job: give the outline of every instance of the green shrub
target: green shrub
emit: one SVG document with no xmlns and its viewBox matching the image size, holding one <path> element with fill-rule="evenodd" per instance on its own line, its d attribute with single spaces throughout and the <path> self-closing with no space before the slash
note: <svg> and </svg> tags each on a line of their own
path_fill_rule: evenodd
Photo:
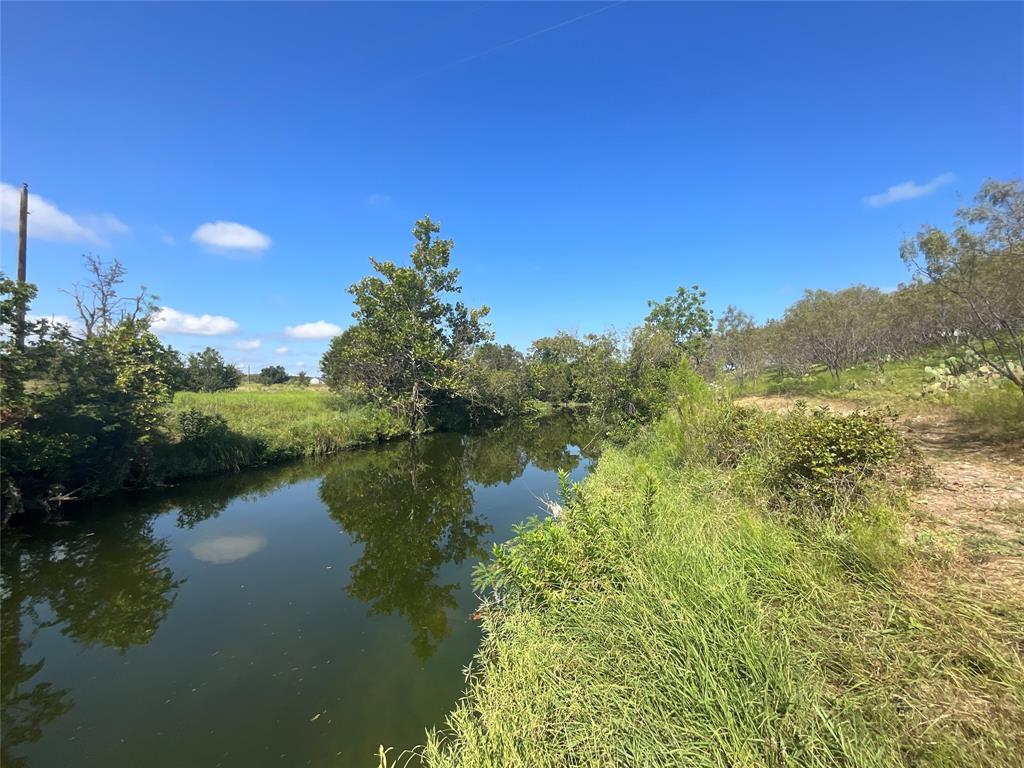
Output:
<svg viewBox="0 0 1024 768">
<path fill-rule="evenodd" d="M 196 442 L 215 437 L 223 436 L 229 429 L 226 420 L 218 414 L 207 414 L 195 408 L 191 408 L 178 414 L 178 419 L 182 442 Z"/>
<path fill-rule="evenodd" d="M 767 485 L 778 504 L 794 504 L 801 510 L 811 508 L 827 515 L 863 500 L 874 479 L 890 474 L 896 461 L 911 457 L 912 450 L 894 428 L 890 418 L 878 413 L 859 411 L 848 414 L 839 414 L 823 408 L 809 412 L 801 404 L 775 423 L 767 459 Z"/>
</svg>

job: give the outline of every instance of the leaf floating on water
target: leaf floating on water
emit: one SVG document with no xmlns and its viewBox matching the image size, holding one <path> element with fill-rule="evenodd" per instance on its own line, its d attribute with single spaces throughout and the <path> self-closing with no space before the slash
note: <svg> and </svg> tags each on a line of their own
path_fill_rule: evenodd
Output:
<svg viewBox="0 0 1024 768">
<path fill-rule="evenodd" d="M 311 718 L 310 722 L 314 722 L 320 718 L 322 713 L 317 713 Z"/>
</svg>

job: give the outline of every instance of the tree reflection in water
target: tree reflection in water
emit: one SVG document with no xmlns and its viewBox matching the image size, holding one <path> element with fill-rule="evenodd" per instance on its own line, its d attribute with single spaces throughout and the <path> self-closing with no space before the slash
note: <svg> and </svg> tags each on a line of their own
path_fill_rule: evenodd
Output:
<svg viewBox="0 0 1024 768">
<path fill-rule="evenodd" d="M 321 470 L 314 461 L 255 473 L 232 475 L 144 495 L 144 502 L 123 513 L 90 515 L 88 509 L 81 512 L 89 518 L 89 525 L 43 526 L 25 536 L 7 535 L 2 552 L 2 605 L 0 619 L 2 626 L 2 681 L 0 685 L 0 765 L 23 766 L 25 762 L 13 753 L 17 746 L 40 740 L 44 726 L 73 708 L 68 692 L 38 679 L 44 669 L 45 659 L 29 663 L 23 660 L 32 642 L 23 636 L 51 627 L 84 646 L 105 646 L 123 653 L 130 647 L 148 643 L 173 606 L 182 580 L 176 579 L 167 562 L 171 546 L 153 534 L 153 521 L 166 511 L 177 510 L 177 526 L 187 529 L 221 513 L 235 499 L 253 499 L 270 493 L 284 485 L 317 476 Z"/>
<path fill-rule="evenodd" d="M 569 447 L 579 430 L 576 423 L 564 418 L 535 423 L 511 423 L 479 435 L 440 435 L 400 443 L 344 457 L 327 470 L 320 487 L 320 496 L 333 518 L 363 547 L 362 555 L 352 568 L 348 594 L 370 604 L 372 613 L 404 615 L 411 628 L 413 653 L 427 659 L 450 633 L 449 615 L 456 607 L 457 583 L 441 583 L 440 571 L 444 565 L 485 556 L 484 537 L 494 529 L 475 514 L 472 484 L 487 485 L 512 482 L 532 463 L 546 470 L 573 470 L 583 457 Z"/>
<path fill-rule="evenodd" d="M 73 709 L 70 693 L 41 678 L 46 674 L 45 659 L 31 657 L 34 634 L 50 627 L 83 647 L 109 647 L 121 653 L 149 642 L 174 605 L 182 582 L 168 566 L 170 543 L 154 535 L 154 520 L 172 511 L 180 528 L 191 528 L 223 512 L 234 499 L 250 500 L 273 492 L 285 485 L 321 476 L 319 495 L 331 515 L 362 547 L 361 557 L 352 568 L 348 594 L 369 604 L 373 613 L 402 615 L 411 627 L 413 652 L 421 659 L 430 656 L 450 633 L 449 618 L 455 609 L 462 576 L 443 577 L 444 566 L 483 557 L 490 526 L 474 509 L 473 487 L 513 482 L 532 463 L 545 471 L 574 469 L 582 459 L 570 445 L 587 442 L 572 421 L 562 418 L 530 423 L 510 423 L 479 435 L 444 434 L 346 454 L 328 462 L 306 462 L 253 473 L 219 477 L 137 497 L 120 514 L 82 512 L 84 522 L 61 526 L 46 525 L 26 536 L 6 535 L 3 546 L 0 618 L 2 654 L 0 762 L 5 766 L 24 766 L 17 747 L 40 740 L 46 725 Z M 224 553 L 213 553 L 208 560 L 229 562 Z M 116 499 L 101 506 L 117 508 Z"/>
<path fill-rule="evenodd" d="M 3 679 L 2 686 L 2 765 L 23 765 L 23 761 L 12 752 L 18 745 L 39 740 L 44 725 L 70 710 L 74 704 L 65 692 L 44 681 L 33 682 L 44 669 L 44 659 L 27 663 L 24 658 L 30 644 L 24 640 L 25 622 L 30 622 L 32 633 L 51 626 L 84 646 L 102 645 L 123 652 L 133 645 L 147 643 L 174 604 L 180 583 L 167 565 L 168 545 L 153 536 L 151 515 L 116 515 L 104 520 L 100 526 L 89 533 L 71 526 L 57 529 L 50 527 L 35 537 L 5 542 L 3 555 L 2 630 Z"/>
</svg>

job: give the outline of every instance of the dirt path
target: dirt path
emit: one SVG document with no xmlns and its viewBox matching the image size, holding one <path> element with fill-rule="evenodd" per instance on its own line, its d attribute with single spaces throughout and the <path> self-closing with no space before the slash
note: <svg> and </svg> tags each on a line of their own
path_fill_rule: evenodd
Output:
<svg viewBox="0 0 1024 768">
<path fill-rule="evenodd" d="M 921 449 L 933 473 L 933 481 L 912 499 L 912 532 L 936 557 L 945 558 L 978 589 L 1006 591 L 1024 598 L 1024 444 L 993 446 L 971 438 L 960 430 L 948 409 L 920 412 L 899 420 L 899 426 Z M 783 412 L 793 407 L 796 398 L 751 396 L 738 399 L 738 404 L 758 407 L 773 412 Z M 826 405 L 840 412 L 853 411 L 858 405 L 845 401 L 805 398 L 810 407 Z"/>
</svg>

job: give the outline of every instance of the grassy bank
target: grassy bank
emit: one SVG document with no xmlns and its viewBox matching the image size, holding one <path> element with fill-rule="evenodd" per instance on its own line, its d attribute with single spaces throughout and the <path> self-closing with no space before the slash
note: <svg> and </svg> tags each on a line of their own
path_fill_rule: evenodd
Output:
<svg viewBox="0 0 1024 768">
<path fill-rule="evenodd" d="M 167 416 L 168 441 L 157 448 L 159 454 L 153 463 L 163 480 L 178 479 L 293 459 L 323 456 L 356 446 L 393 438 L 406 433 L 406 428 L 395 416 L 381 409 L 345 398 L 321 389 L 276 387 L 248 387 L 235 390 L 212 393 L 178 392 Z"/>
<path fill-rule="evenodd" d="M 738 387 L 729 383 L 737 395 L 761 395 L 842 400 L 860 407 L 880 408 L 893 407 L 910 416 L 928 412 L 948 416 L 964 430 L 984 439 L 998 442 L 1024 439 L 1024 401 L 1018 388 L 1008 381 L 965 377 L 963 381 L 952 382 L 942 374 L 949 352 L 937 350 L 929 354 L 886 364 L 883 371 L 872 363 L 845 369 L 837 380 L 823 367 L 816 368 L 802 376 L 787 376 L 772 370 Z"/>
<path fill-rule="evenodd" d="M 1024 669 L 1019 642 L 1024 613 L 1020 592 L 979 595 L 917 551 L 904 526 L 914 455 L 884 423 L 872 418 L 753 414 L 715 400 L 693 382 L 675 411 L 630 448 L 608 450 L 583 486 L 567 489 L 559 518 L 531 522 L 481 570 L 480 581 L 492 595 L 481 610 L 486 637 L 471 669 L 467 696 L 421 753 L 428 766 L 910 766 L 1017 766 L 1024 751 Z"/>
</svg>

